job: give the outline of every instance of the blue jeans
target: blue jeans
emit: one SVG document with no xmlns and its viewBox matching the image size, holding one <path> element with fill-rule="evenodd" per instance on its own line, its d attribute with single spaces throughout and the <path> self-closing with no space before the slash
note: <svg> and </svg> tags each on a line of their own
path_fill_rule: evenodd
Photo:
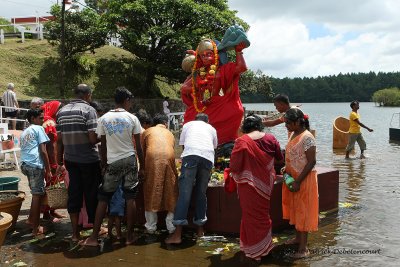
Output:
<svg viewBox="0 0 400 267">
<path fill-rule="evenodd" d="M 24 162 L 22 162 L 21 169 L 22 173 L 28 177 L 29 185 L 31 192 L 32 195 L 45 195 L 45 182 L 44 173 L 45 173 L 44 169 L 41 169 L 37 167 L 33 167 L 29 165 Z"/>
<path fill-rule="evenodd" d="M 206 212 L 207 210 L 207 201 L 206 192 L 208 187 L 208 183 L 211 176 L 212 162 L 199 156 L 191 155 L 182 158 L 182 166 L 178 184 L 179 188 L 179 194 L 174 215 L 173 225 L 188 225 L 187 217 L 188 209 L 190 205 L 192 190 L 195 194 L 195 215 L 193 219 L 193 223 L 200 226 L 204 225 L 207 220 Z"/>
</svg>

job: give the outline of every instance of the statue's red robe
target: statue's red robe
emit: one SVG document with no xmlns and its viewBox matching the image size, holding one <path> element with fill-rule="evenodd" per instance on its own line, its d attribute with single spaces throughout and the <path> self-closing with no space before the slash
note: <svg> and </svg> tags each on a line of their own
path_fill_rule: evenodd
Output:
<svg viewBox="0 0 400 267">
<path fill-rule="evenodd" d="M 232 61 L 219 67 L 221 87 L 224 93 L 224 96 L 215 95 L 211 97 L 210 102 L 204 112 L 209 116 L 209 123 L 216 129 L 218 138 L 218 144 L 222 144 L 233 141 L 238 137 L 238 132 L 243 116 L 244 111 L 240 96 L 238 83 L 239 83 L 240 74 L 235 74 L 236 65 Z M 193 100 L 191 94 L 182 94 L 182 100 L 188 106 L 184 115 L 184 123 L 194 120 L 197 112 L 193 104 Z M 203 106 L 199 101 L 198 108 L 202 110 Z"/>
</svg>

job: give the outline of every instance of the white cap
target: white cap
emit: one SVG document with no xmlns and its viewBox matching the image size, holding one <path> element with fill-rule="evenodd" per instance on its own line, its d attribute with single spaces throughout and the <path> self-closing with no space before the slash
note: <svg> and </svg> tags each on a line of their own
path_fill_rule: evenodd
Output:
<svg viewBox="0 0 400 267">
<path fill-rule="evenodd" d="M 14 84 L 12 83 L 8 83 L 7 88 L 8 89 L 14 89 Z"/>
</svg>

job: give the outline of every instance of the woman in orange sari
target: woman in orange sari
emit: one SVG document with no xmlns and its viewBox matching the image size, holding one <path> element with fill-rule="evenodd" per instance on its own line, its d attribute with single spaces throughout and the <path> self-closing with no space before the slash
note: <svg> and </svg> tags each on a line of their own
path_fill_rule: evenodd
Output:
<svg viewBox="0 0 400 267">
<path fill-rule="evenodd" d="M 287 244 L 299 244 L 298 251 L 291 256 L 294 258 L 301 258 L 309 256 L 309 252 L 307 245 L 308 232 L 314 231 L 318 231 L 318 214 L 319 210 L 318 203 L 318 193 L 317 174 L 314 167 L 316 163 L 316 149 L 315 138 L 309 131 L 309 124 L 308 117 L 299 108 L 291 108 L 284 115 L 287 129 L 292 132 L 286 147 L 286 152 L 284 172 L 292 176 L 296 180 L 292 183 L 291 192 L 287 186 L 282 186 L 282 200 L 283 218 L 289 220 L 290 225 L 295 225 L 297 237 L 287 242 Z"/>
<path fill-rule="evenodd" d="M 55 173 L 57 166 L 57 161 L 56 163 L 57 155 L 57 140 L 56 119 L 56 115 L 61 106 L 61 102 L 57 101 L 50 101 L 41 106 L 44 114 L 44 120 L 43 127 L 50 140 L 46 145 L 46 149 L 48 154 L 51 168 L 52 175 L 52 179 L 50 181 L 46 181 L 46 186 L 52 185 L 56 183 L 58 179 L 63 180 L 65 175 L 65 173 L 59 177 L 56 176 Z M 61 218 L 66 217 L 58 213 L 54 209 L 50 209 L 47 205 L 42 207 L 43 215 L 43 219 L 49 219 L 53 216 L 53 222 L 57 222 Z"/>
<path fill-rule="evenodd" d="M 245 134 L 236 140 L 231 156 L 230 163 L 230 171 L 237 185 L 238 194 L 242 211 L 242 216 L 240 232 L 240 248 L 248 258 L 260 261 L 262 256 L 267 255 L 273 247 L 271 230 L 272 224 L 269 213 L 270 207 L 270 199 L 275 178 L 274 161 L 282 161 L 283 157 L 281 152 L 279 143 L 273 135 L 262 132 L 264 126 L 260 117 L 251 114 L 244 119 L 242 126 L 242 132 Z"/>
</svg>

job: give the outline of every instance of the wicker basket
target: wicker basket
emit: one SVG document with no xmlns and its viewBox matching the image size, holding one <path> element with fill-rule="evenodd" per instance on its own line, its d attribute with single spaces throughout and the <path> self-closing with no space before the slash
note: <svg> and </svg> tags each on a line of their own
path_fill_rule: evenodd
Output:
<svg viewBox="0 0 400 267">
<path fill-rule="evenodd" d="M 49 207 L 53 209 L 63 209 L 67 208 L 68 195 L 68 191 L 67 189 L 63 187 L 58 187 L 60 188 L 52 187 L 54 188 L 50 188 L 46 189 L 47 198 L 48 204 Z"/>
<path fill-rule="evenodd" d="M 61 175 L 57 177 L 57 182 L 53 185 L 49 186 L 51 187 L 46 188 L 47 202 L 46 204 L 51 208 L 54 209 L 63 209 L 67 208 L 68 194 L 68 190 L 65 186 L 65 184 L 60 183 Z"/>
</svg>

